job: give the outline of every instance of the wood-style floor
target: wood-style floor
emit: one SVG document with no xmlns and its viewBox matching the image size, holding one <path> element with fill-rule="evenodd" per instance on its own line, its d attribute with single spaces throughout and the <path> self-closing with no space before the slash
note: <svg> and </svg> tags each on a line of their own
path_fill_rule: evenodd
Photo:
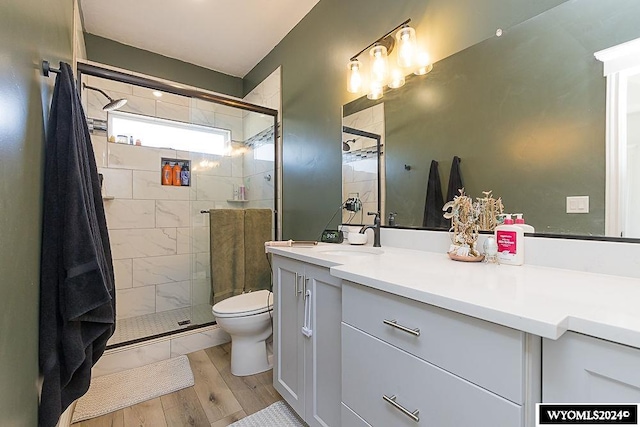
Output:
<svg viewBox="0 0 640 427">
<path fill-rule="evenodd" d="M 195 381 L 194 386 L 96 418 L 72 424 L 73 427 L 177 427 L 186 426 L 223 427 L 264 408 L 282 399 L 272 385 L 272 371 L 245 377 L 234 377 L 230 371 L 230 343 L 188 354 Z"/>
</svg>

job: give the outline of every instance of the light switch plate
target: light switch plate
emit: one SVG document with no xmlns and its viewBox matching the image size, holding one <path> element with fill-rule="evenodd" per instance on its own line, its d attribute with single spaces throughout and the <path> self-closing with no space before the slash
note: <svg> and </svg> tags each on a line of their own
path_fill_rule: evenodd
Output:
<svg viewBox="0 0 640 427">
<path fill-rule="evenodd" d="M 589 213 L 589 196 L 571 196 L 566 198 L 566 213 Z"/>
</svg>

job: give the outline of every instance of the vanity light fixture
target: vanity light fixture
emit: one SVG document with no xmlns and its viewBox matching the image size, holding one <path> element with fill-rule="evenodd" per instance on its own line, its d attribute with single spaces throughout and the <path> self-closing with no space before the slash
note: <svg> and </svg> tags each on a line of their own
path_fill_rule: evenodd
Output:
<svg viewBox="0 0 640 427">
<path fill-rule="evenodd" d="M 428 73 L 433 69 L 433 65 L 430 61 L 429 55 L 425 52 L 421 52 L 421 53 L 417 55 L 417 64 L 418 68 L 414 72 L 415 75 L 424 75 Z"/>
<path fill-rule="evenodd" d="M 416 47 L 416 39 L 415 30 L 409 26 L 403 26 L 397 33 L 396 37 L 398 45 L 398 52 L 397 57 L 399 66 L 405 68 L 413 66 Z"/>
<path fill-rule="evenodd" d="M 351 58 L 348 64 L 348 71 L 347 90 L 351 93 L 360 93 L 365 91 L 369 99 L 379 99 L 383 97 L 384 86 L 394 89 L 401 87 L 405 84 L 405 78 L 407 74 L 413 73 L 417 75 L 425 75 L 433 69 L 428 53 L 418 50 L 415 30 L 408 25 L 412 20 L 408 19 L 363 49 Z M 358 59 L 363 53 L 368 51 L 368 80 L 365 76 L 364 63 Z M 395 51 L 393 58 L 389 56 Z"/>
<path fill-rule="evenodd" d="M 388 52 L 386 47 L 382 45 L 377 45 L 372 47 L 370 51 L 371 75 L 371 83 L 379 83 L 382 85 L 387 81 L 389 73 Z"/>
<path fill-rule="evenodd" d="M 350 61 L 348 67 L 349 71 L 348 88 L 349 93 L 357 93 L 361 91 L 362 85 L 362 77 L 360 69 L 361 65 L 357 59 Z"/>
</svg>

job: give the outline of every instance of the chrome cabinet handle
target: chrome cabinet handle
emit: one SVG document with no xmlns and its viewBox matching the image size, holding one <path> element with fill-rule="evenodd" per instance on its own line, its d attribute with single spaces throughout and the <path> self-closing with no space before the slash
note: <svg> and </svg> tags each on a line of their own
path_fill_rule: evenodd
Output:
<svg viewBox="0 0 640 427">
<path fill-rule="evenodd" d="M 407 409 L 395 401 L 397 400 L 395 395 L 390 396 L 383 395 L 383 400 L 390 404 L 404 414 L 416 422 L 419 422 L 419 410 L 417 409 L 412 412 Z"/>
<path fill-rule="evenodd" d="M 299 279 L 304 277 L 296 272 L 295 275 L 295 284 L 294 289 L 295 295 L 297 298 L 298 294 L 302 293 L 302 292 L 299 287 Z"/>
<path fill-rule="evenodd" d="M 306 299 L 307 289 L 307 284 L 309 280 L 309 278 L 305 276 L 303 276 L 303 293 L 305 296 Z"/>
<path fill-rule="evenodd" d="M 387 319 L 383 320 L 384 325 L 385 324 L 391 326 L 400 330 L 406 332 L 415 336 L 420 336 L 420 329 L 418 328 L 412 329 L 402 325 L 398 324 L 396 320 L 388 320 Z"/>
</svg>

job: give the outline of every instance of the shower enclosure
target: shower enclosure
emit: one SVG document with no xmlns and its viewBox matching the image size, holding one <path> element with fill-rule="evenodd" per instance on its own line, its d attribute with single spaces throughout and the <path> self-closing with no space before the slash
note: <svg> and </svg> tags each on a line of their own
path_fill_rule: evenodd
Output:
<svg viewBox="0 0 640 427">
<path fill-rule="evenodd" d="M 270 208 L 273 212 L 273 237 L 278 236 L 277 193 L 278 171 L 276 149 L 278 108 L 270 108 L 193 89 L 179 89 L 173 85 L 87 64 L 78 64 L 78 78 L 83 100 L 98 168 L 103 177 L 103 197 L 115 269 L 117 322 L 116 332 L 109 342 L 111 348 L 214 324 L 209 298 L 211 290 L 208 210 L 215 209 Z M 258 94 L 254 99 L 279 99 L 279 73 L 257 90 Z M 106 112 L 102 107 L 110 101 L 106 98 L 128 100 L 119 109 Z M 169 167 L 174 179 L 177 164 L 180 170 L 174 180 L 164 181 L 161 173 Z M 278 93 L 264 95 L 268 88 Z"/>
</svg>

